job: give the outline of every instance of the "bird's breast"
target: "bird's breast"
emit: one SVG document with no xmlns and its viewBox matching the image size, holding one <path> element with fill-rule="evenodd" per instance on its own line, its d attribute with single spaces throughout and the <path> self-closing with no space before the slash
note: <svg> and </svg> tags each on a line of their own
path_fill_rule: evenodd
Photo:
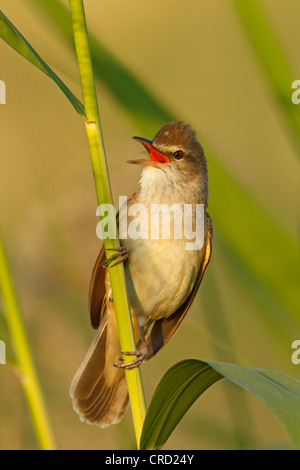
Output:
<svg viewBox="0 0 300 470">
<path fill-rule="evenodd" d="M 170 316 L 186 300 L 192 289 L 198 274 L 203 250 L 187 250 L 187 241 L 183 232 L 180 238 L 174 227 L 174 219 L 181 214 L 171 210 L 170 217 L 157 219 L 153 227 L 150 206 L 147 211 L 133 215 L 133 211 L 128 210 L 127 227 L 128 236 L 120 241 L 126 247 L 129 257 L 125 265 L 125 269 L 129 299 L 131 310 L 133 315 L 153 320 Z M 124 213 L 120 217 L 125 217 Z"/>
</svg>

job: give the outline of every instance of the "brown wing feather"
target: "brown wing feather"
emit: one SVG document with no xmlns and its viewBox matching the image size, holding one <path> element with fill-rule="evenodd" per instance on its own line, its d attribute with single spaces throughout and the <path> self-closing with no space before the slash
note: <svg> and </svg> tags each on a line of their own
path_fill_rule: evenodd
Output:
<svg viewBox="0 0 300 470">
<path fill-rule="evenodd" d="M 106 270 L 101 267 L 101 263 L 105 260 L 105 250 L 103 245 L 98 256 L 92 272 L 92 274 L 89 289 L 89 306 L 91 323 L 94 329 L 98 328 L 100 323 L 101 315 L 103 300 L 105 296 L 105 274 Z"/>
<path fill-rule="evenodd" d="M 102 315 L 103 309 L 103 301 L 105 294 L 105 279 L 106 269 L 102 268 L 101 264 L 106 258 L 104 245 L 103 245 L 98 256 L 93 269 L 90 283 L 89 292 L 89 305 L 91 324 L 96 330 L 99 326 Z M 135 198 L 137 193 L 133 193 L 127 200 L 127 204 L 130 205 L 131 201 Z M 119 210 L 116 216 L 116 220 L 117 226 L 119 223 Z M 120 209 L 122 210 L 123 205 Z"/>
<path fill-rule="evenodd" d="M 208 230 L 205 245 L 206 249 L 204 254 L 203 261 L 193 288 L 189 296 L 183 304 L 179 308 L 179 309 L 166 319 L 157 320 L 154 325 L 146 342 L 148 354 L 146 360 L 148 360 L 154 356 L 169 340 L 174 334 L 182 322 L 192 305 L 202 280 L 205 271 L 209 263 L 212 249 L 212 222 L 210 217 L 207 213 L 207 228 Z"/>
</svg>

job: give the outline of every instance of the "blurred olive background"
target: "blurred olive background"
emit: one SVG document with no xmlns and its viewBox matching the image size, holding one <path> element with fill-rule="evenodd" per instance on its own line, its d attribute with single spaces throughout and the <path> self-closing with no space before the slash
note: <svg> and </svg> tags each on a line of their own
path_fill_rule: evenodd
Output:
<svg viewBox="0 0 300 470">
<path fill-rule="evenodd" d="M 138 78 L 157 100 L 178 118 L 190 123 L 196 130 L 207 154 L 210 182 L 209 211 L 213 220 L 215 241 L 212 259 L 193 308 L 175 337 L 153 360 L 141 367 L 148 402 L 161 376 L 174 363 L 185 358 L 204 358 L 278 370 L 299 378 L 300 367 L 291 363 L 291 342 L 300 337 L 300 325 L 295 296 L 297 266 L 298 210 L 299 155 L 281 110 L 276 102 L 231 1 L 209 0 L 125 0 L 106 1 L 90 0 L 85 2 L 88 27 L 93 36 Z M 74 411 L 68 393 L 70 382 L 93 337 L 87 306 L 89 277 L 101 243 L 96 237 L 96 198 L 84 124 L 57 87 L 34 67 L 0 41 L 0 79 L 6 82 L 8 104 L 0 106 L 1 120 L 0 223 L 30 341 L 58 446 L 62 449 L 128 449 L 136 447 L 130 410 L 120 424 L 103 430 L 81 423 Z M 224 381 L 218 383 L 196 402 L 167 442 L 166 449 L 220 449 L 289 447 L 286 435 L 272 414 L 255 398 Z M 126 164 L 126 160 L 138 157 L 144 152 L 130 137 L 141 134 L 141 128 L 102 81 L 98 79 L 97 88 L 112 188 L 116 205 L 119 195 L 129 195 L 138 188 L 140 169 Z M 57 28 L 31 0 L 1 0 L 2 10 L 44 59 L 81 100 L 81 94 L 76 61 L 73 51 Z M 0 366 L 0 448 L 5 449 L 25 449 L 38 448 L 15 366 Z M 299 26 L 300 4 L 291 0 L 265 0 L 259 2 L 272 26 L 296 80 L 300 78 L 299 50 L 300 46 Z M 5 327 L 5 320 L 0 303 L 0 338 L 6 341 L 8 361 L 13 361 L 13 348 Z M 148 118 L 146 138 L 152 138 L 162 124 Z M 124 86 L 120 75 L 119 89 Z M 287 239 L 290 244 L 285 258 Z M 145 121 L 149 111 L 145 106 Z"/>
</svg>

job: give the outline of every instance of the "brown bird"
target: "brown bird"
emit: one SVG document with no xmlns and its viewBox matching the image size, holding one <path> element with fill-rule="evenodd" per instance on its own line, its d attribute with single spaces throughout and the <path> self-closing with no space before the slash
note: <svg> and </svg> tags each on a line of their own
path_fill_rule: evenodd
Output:
<svg viewBox="0 0 300 470">
<path fill-rule="evenodd" d="M 208 198 L 208 182 L 206 161 L 202 147 L 197 140 L 195 132 L 190 126 L 180 121 L 164 124 L 152 141 L 138 137 L 133 137 L 143 144 L 150 154 L 150 160 L 144 159 L 129 161 L 143 166 L 140 183 L 141 189 L 130 197 L 126 208 L 121 208 L 118 218 L 119 227 L 127 216 L 128 228 L 131 221 L 136 221 L 137 214 L 132 210 L 137 203 L 148 210 L 144 213 L 139 212 L 140 237 L 129 237 L 120 240 L 122 247 L 118 252 L 106 260 L 104 247 L 100 252 L 93 270 L 90 286 L 89 303 L 92 326 L 97 329 L 97 333 L 87 353 L 72 382 L 70 390 L 74 408 L 82 420 L 102 427 L 121 421 L 128 405 L 128 394 L 124 369 L 134 367 L 154 356 L 172 337 L 191 307 L 210 259 L 212 246 L 212 221 L 206 210 Z M 120 345 L 116 323 L 113 300 L 107 266 L 113 260 L 124 262 L 127 287 L 138 351 L 134 360 L 128 363 L 120 363 Z M 202 221 L 203 243 L 198 249 L 186 249 L 191 237 L 184 231 L 180 238 L 175 231 L 175 223 L 178 218 L 178 211 L 170 211 L 170 228 L 169 237 L 163 237 L 166 221 L 159 221 L 158 231 L 154 237 L 148 218 L 152 208 L 164 204 L 183 210 L 188 203 L 192 209 L 189 216 L 193 229 L 197 228 L 196 217 L 198 204 L 204 206 L 204 217 Z"/>
</svg>

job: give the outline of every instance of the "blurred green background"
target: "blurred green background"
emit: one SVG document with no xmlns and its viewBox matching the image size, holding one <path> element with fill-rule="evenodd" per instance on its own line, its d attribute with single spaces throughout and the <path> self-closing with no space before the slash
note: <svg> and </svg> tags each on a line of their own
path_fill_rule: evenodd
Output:
<svg viewBox="0 0 300 470">
<path fill-rule="evenodd" d="M 214 245 L 212 259 L 193 308 L 175 337 L 154 359 L 142 366 L 142 374 L 148 403 L 161 376 L 174 363 L 185 358 L 199 358 L 232 362 L 281 371 L 299 378 L 300 367 L 291 363 L 292 341 L 300 338 L 298 233 L 299 223 L 299 149 L 285 113 L 300 113 L 300 105 L 280 105 L 272 90 L 272 82 L 265 75 L 235 7 L 238 2 L 214 0 L 131 0 L 114 2 L 90 0 L 84 3 L 89 31 L 143 86 L 161 106 L 160 110 L 141 104 L 142 97 L 117 69 L 111 68 L 107 81 L 98 78 L 97 87 L 110 175 L 115 203 L 120 195 L 129 195 L 138 188 L 140 169 L 127 165 L 126 160 L 139 157 L 143 151 L 130 137 L 137 134 L 151 139 L 169 114 L 190 123 L 196 130 L 207 154 L 210 183 L 209 211 L 214 223 Z M 34 358 L 37 366 L 59 449 L 123 449 L 136 447 L 130 410 L 120 424 L 103 430 L 80 422 L 72 407 L 68 392 L 71 380 L 93 337 L 87 306 L 89 278 L 101 243 L 96 237 L 96 198 L 84 125 L 60 91 L 49 79 L 0 41 L 0 79 L 5 81 L 7 90 L 6 105 L 0 105 L 1 121 L 0 222 Z M 218 383 L 196 402 L 167 442 L 166 449 L 289 448 L 286 435 L 271 413 L 255 398 L 224 381 Z M 43 9 L 44 0 L 2 0 L 1 9 L 38 52 L 81 100 L 77 66 L 73 50 Z M 0 449 L 31 449 L 37 446 L 16 368 L 8 364 L 0 367 Z M 272 28 L 290 70 L 292 80 L 300 79 L 299 49 L 300 45 L 299 27 L 300 5 L 292 0 L 260 0 L 259 4 Z M 8 362 L 13 362 L 13 348 L 5 326 L 5 317 L 0 303 L 0 339 L 6 341 Z M 291 82 L 286 84 L 286 101 L 290 102 Z M 120 105 L 120 95 L 125 96 L 129 104 Z"/>
</svg>

